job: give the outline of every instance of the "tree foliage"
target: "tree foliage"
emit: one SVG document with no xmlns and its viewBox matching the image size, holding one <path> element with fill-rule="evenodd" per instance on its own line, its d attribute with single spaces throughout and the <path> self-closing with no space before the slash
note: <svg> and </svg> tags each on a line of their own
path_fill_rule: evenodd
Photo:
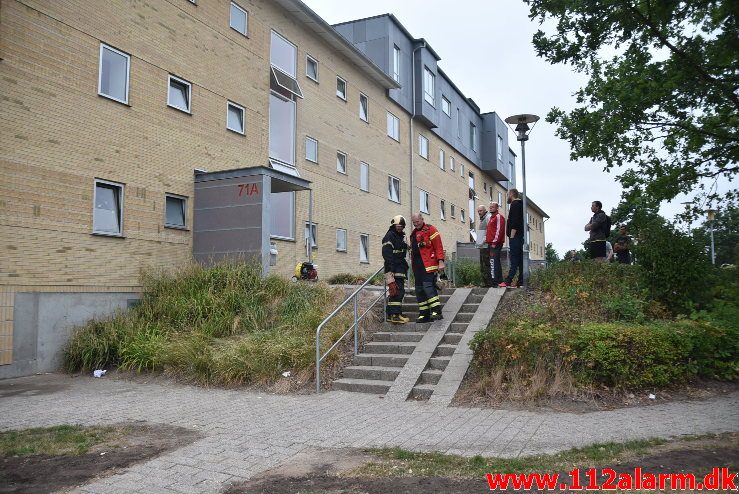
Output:
<svg viewBox="0 0 739 494">
<path fill-rule="evenodd" d="M 530 5 L 530 18 L 557 24 L 554 33 L 536 32 L 533 42 L 538 55 L 553 64 L 564 63 L 589 76 L 587 84 L 575 93 L 577 105 L 571 112 L 553 107 L 546 119 L 558 125 L 558 136 L 571 143 L 571 159 L 590 158 L 605 163 L 605 169 L 621 169 L 619 179 L 624 188 L 624 198 L 644 197 L 657 204 L 683 193 L 699 191 L 692 213 L 698 215 L 698 204 L 722 202 L 724 206 L 736 204 L 739 194 L 735 189 L 719 194 L 713 187 L 718 179 L 733 179 L 739 170 L 739 39 L 738 33 L 739 3 L 734 0 L 524 0 Z"/>
<path fill-rule="evenodd" d="M 711 226 L 713 227 L 714 239 L 715 258 L 717 267 L 723 264 L 737 264 L 739 261 L 739 209 L 735 208 L 719 210 L 712 225 L 707 220 L 699 227 L 693 231 L 695 238 L 699 245 L 709 246 L 711 242 L 710 237 Z"/>
<path fill-rule="evenodd" d="M 559 255 L 554 248 L 552 243 L 547 243 L 545 247 L 545 257 L 547 265 L 551 265 L 559 261 L 560 261 Z"/>
</svg>

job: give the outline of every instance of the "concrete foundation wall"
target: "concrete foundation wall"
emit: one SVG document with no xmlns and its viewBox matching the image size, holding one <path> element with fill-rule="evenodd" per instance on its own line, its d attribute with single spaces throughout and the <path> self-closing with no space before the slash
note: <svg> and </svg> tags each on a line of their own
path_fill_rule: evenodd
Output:
<svg viewBox="0 0 739 494">
<path fill-rule="evenodd" d="M 0 367 L 0 379 L 60 370 L 62 362 L 62 349 L 74 328 L 94 318 L 106 317 L 119 309 L 125 310 L 139 298 L 139 294 L 127 293 L 15 293 L 14 318 L 15 337 L 13 341 L 14 363 Z"/>
</svg>

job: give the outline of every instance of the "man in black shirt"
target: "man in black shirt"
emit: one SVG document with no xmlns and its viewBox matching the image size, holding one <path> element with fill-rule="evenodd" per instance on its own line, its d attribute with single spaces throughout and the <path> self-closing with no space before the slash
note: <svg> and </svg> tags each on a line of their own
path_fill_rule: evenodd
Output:
<svg viewBox="0 0 739 494">
<path fill-rule="evenodd" d="M 585 226 L 584 230 L 589 232 L 589 252 L 592 259 L 602 262 L 606 260 L 606 240 L 609 234 L 608 217 L 602 209 L 602 203 L 599 201 L 593 201 L 591 204 L 591 211 L 593 215 L 590 220 Z"/>
<path fill-rule="evenodd" d="M 614 246 L 615 255 L 618 263 L 631 264 L 631 258 L 630 253 L 631 239 L 625 225 L 619 227 L 619 235 L 616 239 Z"/>
<path fill-rule="evenodd" d="M 524 235 L 524 221 L 523 202 L 517 189 L 513 188 L 508 191 L 507 197 L 507 201 L 509 205 L 508 218 L 506 226 L 506 233 L 509 239 L 509 253 L 510 267 L 508 275 L 503 283 L 499 283 L 499 287 L 506 287 L 511 286 L 516 273 L 519 272 L 517 284 L 520 287 L 523 283 L 523 257 Z"/>
</svg>

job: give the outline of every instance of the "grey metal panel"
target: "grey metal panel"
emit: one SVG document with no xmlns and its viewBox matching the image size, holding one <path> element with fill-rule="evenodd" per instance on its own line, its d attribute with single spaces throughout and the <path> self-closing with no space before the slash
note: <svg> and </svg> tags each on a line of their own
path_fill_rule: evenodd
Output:
<svg viewBox="0 0 739 494">
<path fill-rule="evenodd" d="M 373 40 L 381 38 L 387 38 L 391 22 L 387 16 L 383 16 L 381 17 L 374 18 L 366 20 L 366 40 Z M 380 66 L 381 68 L 385 67 Z"/>
<path fill-rule="evenodd" d="M 360 42 L 367 41 L 366 30 L 366 21 L 361 21 L 354 24 L 353 39 L 355 43 Z"/>
<path fill-rule="evenodd" d="M 226 230 L 204 231 L 199 232 L 193 239 L 193 252 L 195 257 L 198 261 L 208 257 L 210 255 L 216 253 L 246 252 L 259 254 L 262 252 L 261 245 L 261 225 L 257 227 L 252 227 Z"/>
<path fill-rule="evenodd" d="M 257 204 L 239 205 L 216 208 L 202 209 L 198 211 L 199 220 L 197 228 L 193 227 L 195 232 L 248 228 L 261 227 L 262 223 L 262 203 Z"/>
<path fill-rule="evenodd" d="M 197 184 L 195 190 L 194 207 L 196 210 L 217 207 L 223 207 L 241 205 L 248 205 L 261 204 L 263 201 L 263 192 L 262 188 L 261 177 L 249 177 L 248 181 L 236 179 L 226 180 L 204 184 Z"/>
<path fill-rule="evenodd" d="M 273 182 L 271 177 L 263 176 L 262 184 L 264 196 L 266 199 L 262 205 L 261 218 L 262 229 L 261 227 L 261 256 L 262 272 L 265 277 L 269 273 L 270 265 L 270 246 L 271 212 L 271 198 L 273 190 Z M 280 185 L 282 182 L 278 182 Z"/>
<path fill-rule="evenodd" d="M 388 44 L 388 39 L 386 38 L 377 38 L 367 41 L 365 49 L 365 54 L 379 66 L 383 68 L 388 67 L 390 63 L 388 59 L 388 52 L 386 48 Z"/>
</svg>

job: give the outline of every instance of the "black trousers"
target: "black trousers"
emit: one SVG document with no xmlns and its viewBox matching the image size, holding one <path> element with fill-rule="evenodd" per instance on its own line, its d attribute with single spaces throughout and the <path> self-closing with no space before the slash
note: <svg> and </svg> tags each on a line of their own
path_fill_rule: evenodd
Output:
<svg viewBox="0 0 739 494">
<path fill-rule="evenodd" d="M 482 282 L 483 286 L 488 287 L 492 286 L 493 282 L 491 275 L 490 253 L 489 248 L 486 246 L 480 249 L 480 269 L 482 277 Z"/>
<path fill-rule="evenodd" d="M 419 317 L 428 321 L 430 317 L 431 313 L 436 313 L 441 314 L 442 307 L 435 284 L 435 273 L 419 272 L 414 271 L 415 283 L 415 291 L 419 309 Z"/>
<path fill-rule="evenodd" d="M 492 284 L 488 286 L 497 285 L 502 282 L 502 270 L 501 259 L 502 244 L 497 246 L 491 246 L 489 250 L 489 274 L 492 280 Z"/>
<path fill-rule="evenodd" d="M 402 301 L 404 297 L 405 293 L 405 277 L 402 277 L 395 273 L 395 281 L 397 285 L 398 289 L 398 294 L 394 297 L 388 297 L 386 311 L 387 315 L 402 314 Z"/>
</svg>

